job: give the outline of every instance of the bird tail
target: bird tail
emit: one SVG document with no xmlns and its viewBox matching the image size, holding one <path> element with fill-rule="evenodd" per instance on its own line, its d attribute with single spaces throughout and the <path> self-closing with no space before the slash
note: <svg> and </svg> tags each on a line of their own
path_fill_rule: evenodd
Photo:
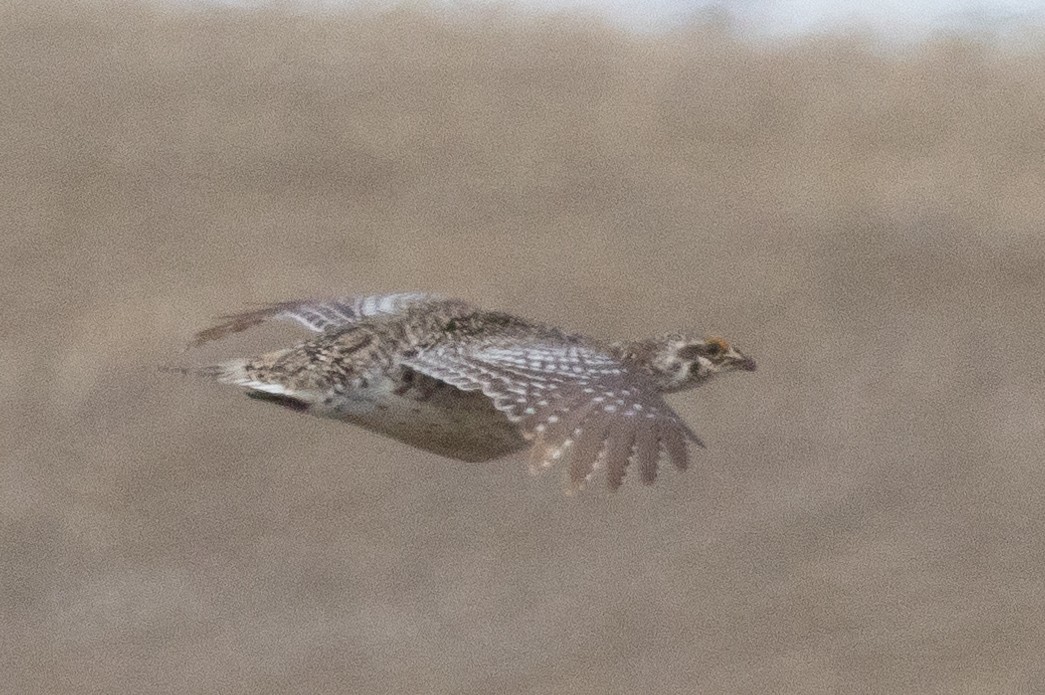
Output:
<svg viewBox="0 0 1045 695">
<path fill-rule="evenodd" d="M 260 392 L 268 394 L 304 397 L 312 391 L 301 384 L 291 384 L 284 378 L 278 378 L 272 373 L 271 364 L 288 351 L 281 350 L 256 358 L 236 358 L 201 367 L 180 367 L 170 366 L 160 367 L 161 371 L 209 379 L 222 383 L 240 387 L 252 392 Z"/>
<path fill-rule="evenodd" d="M 160 372 L 173 373 L 196 377 L 201 377 L 232 385 L 246 385 L 250 380 L 246 368 L 249 362 L 247 359 L 239 358 L 224 361 L 216 364 L 199 367 L 188 367 L 164 365 L 159 367 Z"/>
<path fill-rule="evenodd" d="M 187 367 L 165 366 L 160 367 L 161 371 L 211 379 L 222 383 L 242 387 L 248 397 L 286 407 L 297 412 L 310 412 L 315 399 L 314 394 L 291 388 L 287 385 L 264 380 L 250 368 L 252 360 L 239 358 L 224 361 L 216 364 L 200 367 Z"/>
</svg>

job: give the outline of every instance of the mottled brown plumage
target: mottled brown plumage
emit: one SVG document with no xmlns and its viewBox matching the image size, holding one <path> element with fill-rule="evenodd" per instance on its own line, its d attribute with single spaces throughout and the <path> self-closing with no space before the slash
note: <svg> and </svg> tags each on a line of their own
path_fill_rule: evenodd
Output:
<svg viewBox="0 0 1045 695">
<path fill-rule="evenodd" d="M 718 372 L 755 369 L 755 362 L 719 338 L 701 339 L 677 333 L 643 341 L 606 343 L 499 312 L 483 310 L 461 301 L 413 293 L 354 298 L 292 301 L 225 317 L 223 323 L 196 334 L 195 345 L 215 340 L 271 319 L 293 319 L 319 334 L 295 346 L 247 359 L 238 359 L 193 371 L 245 389 L 250 396 L 303 412 L 347 421 L 441 455 L 468 461 L 485 461 L 531 448 L 531 469 L 537 471 L 559 462 L 567 463 L 569 490 L 580 488 L 599 467 L 606 468 L 609 487 L 618 488 L 629 466 L 635 466 L 643 483 L 653 483 L 660 458 L 667 458 L 680 470 L 688 466 L 687 442 L 702 443 L 660 395 L 700 385 Z"/>
</svg>

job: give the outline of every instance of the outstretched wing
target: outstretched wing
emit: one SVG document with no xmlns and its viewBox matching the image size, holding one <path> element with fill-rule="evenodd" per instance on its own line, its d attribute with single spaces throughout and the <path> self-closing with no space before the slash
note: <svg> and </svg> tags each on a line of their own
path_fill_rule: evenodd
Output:
<svg viewBox="0 0 1045 695">
<path fill-rule="evenodd" d="M 574 489 L 582 487 L 598 467 L 606 468 L 609 488 L 619 488 L 629 465 L 637 466 L 641 480 L 650 485 L 655 479 L 660 458 L 667 456 L 679 471 L 688 467 L 687 440 L 703 446 L 697 437 L 642 375 L 632 373 L 618 359 L 596 347 L 562 340 L 548 339 L 520 344 L 507 339 L 490 344 L 469 346 L 439 345 L 404 361 L 407 366 L 465 391 L 479 390 L 491 399 L 495 407 L 517 424 L 525 437 L 533 441 L 531 467 L 534 473 L 561 461 L 569 460 L 569 485 Z"/>
<path fill-rule="evenodd" d="M 349 325 L 369 317 L 397 314 L 424 304 L 434 306 L 446 303 L 461 304 L 456 300 L 448 300 L 436 295 L 421 293 L 398 293 L 392 294 L 341 298 L 292 300 L 265 306 L 255 310 L 221 316 L 219 324 L 198 332 L 190 344 L 192 348 L 253 327 L 268 320 L 293 320 L 310 330 L 320 332 Z"/>
</svg>

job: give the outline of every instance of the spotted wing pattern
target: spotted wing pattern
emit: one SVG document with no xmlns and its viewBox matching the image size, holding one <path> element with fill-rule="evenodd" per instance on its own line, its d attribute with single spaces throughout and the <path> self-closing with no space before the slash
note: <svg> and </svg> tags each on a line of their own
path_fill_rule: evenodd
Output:
<svg viewBox="0 0 1045 695">
<path fill-rule="evenodd" d="M 525 437 L 533 441 L 530 469 L 536 472 L 568 459 L 568 481 L 571 489 L 581 488 L 599 468 L 606 468 L 609 488 L 618 489 L 629 465 L 636 467 L 643 482 L 650 485 L 656 477 L 659 462 L 663 454 L 681 471 L 688 466 L 687 439 L 703 447 L 701 441 L 642 376 L 631 372 L 618 359 L 595 347 L 562 340 L 528 341 L 522 344 L 508 339 L 475 346 L 439 345 L 404 361 L 407 366 L 465 391 L 481 390 L 512 421 L 517 423 Z"/>
<path fill-rule="evenodd" d="M 425 303 L 434 305 L 451 301 L 438 296 L 424 293 L 397 293 L 382 295 L 320 299 L 292 300 L 265 306 L 255 310 L 222 316 L 221 323 L 197 333 L 190 345 L 198 346 L 253 327 L 268 320 L 292 320 L 315 332 L 321 332 L 349 325 L 370 317 L 396 314 Z"/>
</svg>

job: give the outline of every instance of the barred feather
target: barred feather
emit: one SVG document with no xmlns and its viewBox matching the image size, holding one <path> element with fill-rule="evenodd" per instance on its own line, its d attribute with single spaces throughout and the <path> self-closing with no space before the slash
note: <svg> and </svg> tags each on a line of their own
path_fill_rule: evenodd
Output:
<svg viewBox="0 0 1045 695">
<path fill-rule="evenodd" d="M 609 486 L 618 488 L 629 465 L 638 466 L 643 482 L 652 483 L 663 451 L 676 467 L 683 470 L 688 464 L 686 440 L 700 442 L 655 390 L 613 356 L 593 346 L 572 343 L 565 339 L 547 338 L 519 344 L 498 340 L 451 346 L 445 345 L 420 353 L 405 362 L 411 368 L 464 390 L 481 390 L 497 408 L 518 424 L 525 436 L 533 441 L 531 468 L 537 471 L 568 459 L 569 485 L 573 490 L 583 485 L 599 463 L 607 469 Z"/>
</svg>

